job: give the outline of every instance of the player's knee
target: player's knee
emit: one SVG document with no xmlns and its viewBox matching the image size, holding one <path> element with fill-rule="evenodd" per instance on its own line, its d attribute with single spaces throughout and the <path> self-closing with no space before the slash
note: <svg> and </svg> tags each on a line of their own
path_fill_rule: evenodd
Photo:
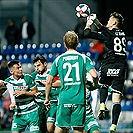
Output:
<svg viewBox="0 0 133 133">
<path fill-rule="evenodd" d="M 49 133 L 53 133 L 54 132 L 54 128 L 53 124 L 47 124 L 47 132 Z"/>
<path fill-rule="evenodd" d="M 121 94 L 117 93 L 113 93 L 112 96 L 112 102 L 115 103 L 120 103 L 121 101 Z"/>
<path fill-rule="evenodd" d="M 91 133 L 100 133 L 100 131 L 99 130 L 95 130 Z"/>
</svg>

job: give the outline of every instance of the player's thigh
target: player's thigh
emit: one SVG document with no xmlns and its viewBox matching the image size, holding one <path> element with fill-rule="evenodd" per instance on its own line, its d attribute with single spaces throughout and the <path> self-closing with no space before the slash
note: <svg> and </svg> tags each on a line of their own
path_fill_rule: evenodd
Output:
<svg viewBox="0 0 133 133">
<path fill-rule="evenodd" d="M 71 126 L 76 127 L 83 127 L 85 120 L 85 105 L 79 105 L 71 104 L 69 105 L 63 104 L 59 105 L 58 104 L 56 119 L 56 126 L 63 127 L 67 127 Z"/>
<path fill-rule="evenodd" d="M 69 129 L 68 131 L 65 127 L 60 127 L 56 126 L 55 129 L 54 133 L 69 133 Z"/>
<path fill-rule="evenodd" d="M 30 132 L 34 132 L 39 133 L 40 127 L 39 129 L 40 123 L 39 113 L 38 110 L 36 110 L 32 112 L 27 114 L 28 116 L 29 122 Z"/>
<path fill-rule="evenodd" d="M 12 133 L 22 133 L 19 131 L 12 131 Z"/>
<path fill-rule="evenodd" d="M 55 123 L 56 116 L 57 108 L 57 104 L 58 103 L 54 102 L 50 105 L 50 108 L 47 113 L 47 123 Z"/>
<path fill-rule="evenodd" d="M 73 130 L 74 133 L 83 133 L 83 127 L 74 127 Z"/>
<path fill-rule="evenodd" d="M 112 84 L 113 77 L 111 77 L 109 73 L 111 73 L 109 71 L 109 67 L 108 65 L 103 65 L 100 70 L 100 76 L 99 81 L 101 84 L 105 84 L 110 85 Z M 110 66 L 111 67 L 113 68 L 113 66 Z"/>
<path fill-rule="evenodd" d="M 17 133 L 17 131 L 20 132 L 25 130 L 27 124 L 24 117 L 22 116 L 24 115 L 14 115 L 13 118 L 12 124 L 11 131 L 14 132 L 16 131 Z"/>
<path fill-rule="evenodd" d="M 63 104 L 59 104 L 57 108 L 56 121 L 56 126 L 61 127 L 69 127 L 70 125 L 70 123 L 71 119 L 70 121 L 71 117 L 71 107 L 66 106 Z"/>
<path fill-rule="evenodd" d="M 72 110 L 71 117 L 71 121 L 70 125 L 74 127 L 83 127 L 85 120 L 85 105 L 73 105 Z"/>
<path fill-rule="evenodd" d="M 39 103 L 39 112 L 38 110 L 39 114 L 39 118 L 40 128 L 41 132 L 46 132 L 46 108 L 44 104 L 43 103 Z"/>
<path fill-rule="evenodd" d="M 112 82 L 112 87 L 115 91 L 116 89 L 116 93 L 118 90 L 118 94 L 119 92 L 122 93 L 124 88 L 125 74 L 125 70 L 124 66 L 119 66 L 118 70 L 117 71 L 117 76 L 115 76 Z"/>
</svg>

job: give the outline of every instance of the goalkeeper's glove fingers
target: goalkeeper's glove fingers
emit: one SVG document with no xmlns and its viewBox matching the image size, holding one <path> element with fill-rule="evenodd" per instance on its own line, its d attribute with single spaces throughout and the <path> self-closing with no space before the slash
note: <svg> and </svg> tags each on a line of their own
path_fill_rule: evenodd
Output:
<svg viewBox="0 0 133 133">
<path fill-rule="evenodd" d="M 94 20 L 97 18 L 96 15 L 97 14 L 90 14 L 87 18 L 87 25 L 92 25 Z"/>
<path fill-rule="evenodd" d="M 97 17 L 96 14 L 92 14 L 94 13 L 90 14 L 90 18 L 93 22 Z"/>
<path fill-rule="evenodd" d="M 99 21 L 97 18 L 96 14 L 92 14 L 94 13 L 90 14 L 90 18 L 98 29 L 99 29 L 103 26 Z"/>
<path fill-rule="evenodd" d="M 87 21 L 86 25 L 92 25 L 93 24 L 93 20 L 90 19 L 90 16 L 87 17 Z"/>
</svg>

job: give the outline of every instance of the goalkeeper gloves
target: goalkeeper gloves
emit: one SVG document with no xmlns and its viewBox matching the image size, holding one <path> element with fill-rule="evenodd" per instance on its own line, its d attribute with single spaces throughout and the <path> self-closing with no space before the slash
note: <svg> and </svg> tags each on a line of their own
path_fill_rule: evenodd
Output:
<svg viewBox="0 0 133 133">
<path fill-rule="evenodd" d="M 99 29 L 103 26 L 99 21 L 97 18 L 96 14 L 91 14 L 90 17 L 91 20 L 93 20 L 93 22 L 98 29 Z"/>
<path fill-rule="evenodd" d="M 87 17 L 87 25 L 92 25 L 94 23 L 97 28 L 99 29 L 103 26 L 99 21 L 97 18 L 96 14 L 92 13 L 93 14 L 89 14 L 91 15 Z"/>
<path fill-rule="evenodd" d="M 97 17 L 96 16 L 96 14 L 90 14 L 90 18 L 93 22 Z"/>
<path fill-rule="evenodd" d="M 92 25 L 94 20 L 96 19 L 96 14 L 91 14 L 91 15 L 87 17 L 87 25 Z"/>
</svg>

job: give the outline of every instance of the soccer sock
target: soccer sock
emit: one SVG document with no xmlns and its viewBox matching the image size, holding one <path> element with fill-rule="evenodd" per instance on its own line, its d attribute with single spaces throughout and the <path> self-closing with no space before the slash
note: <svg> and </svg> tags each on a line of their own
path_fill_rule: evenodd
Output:
<svg viewBox="0 0 133 133">
<path fill-rule="evenodd" d="M 112 114 L 112 124 L 118 125 L 117 124 L 121 110 L 121 105 L 118 101 L 118 103 L 114 103 L 113 105 Z"/>
<path fill-rule="evenodd" d="M 100 89 L 100 103 L 104 103 L 105 105 L 106 98 L 107 100 L 108 92 L 108 87 L 103 85 Z"/>
</svg>

